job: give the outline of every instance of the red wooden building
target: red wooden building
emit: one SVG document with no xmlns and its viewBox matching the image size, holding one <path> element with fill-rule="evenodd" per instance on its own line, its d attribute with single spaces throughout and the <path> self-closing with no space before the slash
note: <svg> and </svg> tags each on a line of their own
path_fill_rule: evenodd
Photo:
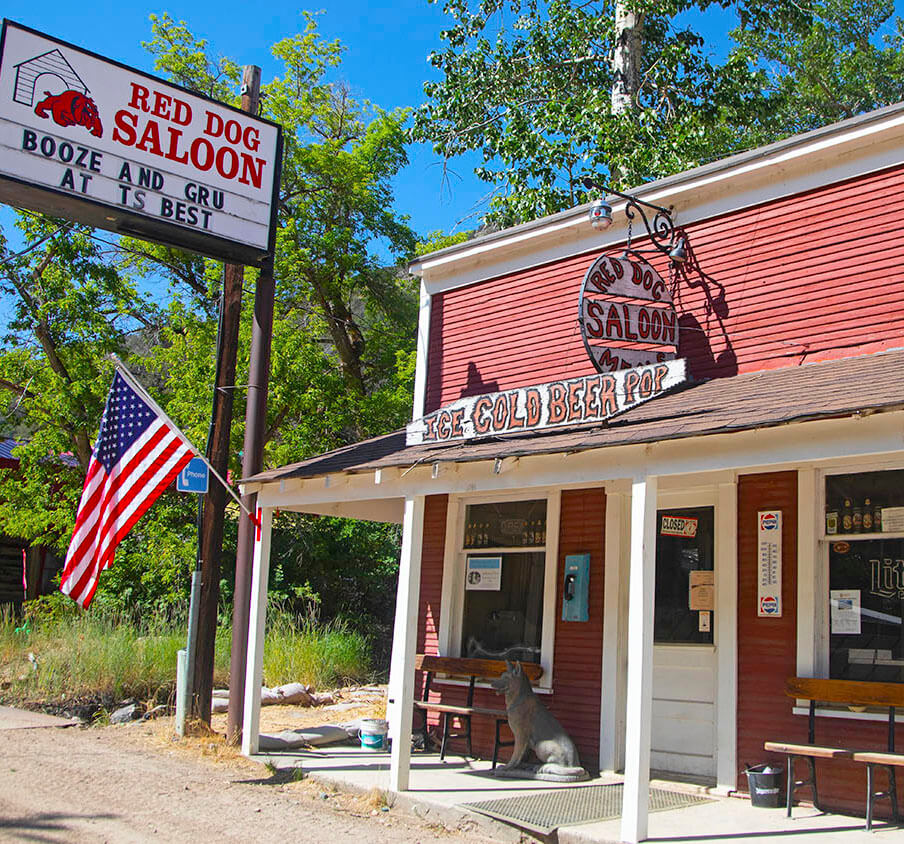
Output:
<svg viewBox="0 0 904 844">
<path fill-rule="evenodd" d="M 0 607 L 7 605 L 18 611 L 24 601 L 53 591 L 52 579 L 62 566 L 62 560 L 50 549 L 44 546 L 32 546 L 20 538 L 8 535 L 0 529 Z M 21 444 L 14 439 L 0 439 L 0 470 L 7 469 L 17 473 L 21 465 L 15 449 Z M 68 460 L 64 455 L 63 462 L 68 464 Z"/>
<path fill-rule="evenodd" d="M 259 688 L 271 516 L 276 508 L 402 522 L 404 531 L 392 669 L 393 788 L 406 789 L 415 652 L 517 658 L 543 664 L 539 692 L 574 737 L 586 767 L 618 772 L 641 791 L 652 770 L 702 778 L 726 792 L 745 789 L 744 764 L 763 761 L 765 739 L 806 739 L 807 713 L 783 693 L 786 678 L 797 675 L 904 683 L 904 103 L 636 188 L 631 196 L 669 209 L 686 260 L 658 252 L 628 255 L 628 262 L 649 261 L 670 295 L 611 298 L 587 293 L 595 267 L 614 275 L 627 242 L 638 251 L 652 246 L 629 199 L 613 196 L 611 228 L 593 228 L 587 205 L 443 249 L 411 265 L 422 281 L 413 425 L 403 431 L 245 479 L 245 489 L 258 492 L 265 524 L 257 547 L 247 689 Z M 884 747 L 885 728 L 881 713 L 820 709 L 818 731 L 858 745 Z M 840 762 L 821 772 L 820 789 L 826 805 L 863 812 L 863 767 Z M 667 361 L 611 377 L 593 363 L 594 353 Z M 586 565 L 587 589 L 565 599 L 566 560 Z M 625 806 L 625 840 L 645 838 L 645 807 Z M 257 749 L 257 707 L 247 705 L 245 752 Z M 463 689 L 452 680 L 435 684 L 437 699 L 460 701 Z M 673 345 L 654 342 L 653 328 L 675 317 Z M 491 725 L 475 722 L 476 742 L 485 754 L 492 746 Z M 584 337 L 595 332 L 613 339 L 614 354 Z M 489 689 L 478 690 L 478 702 L 500 705 Z"/>
</svg>

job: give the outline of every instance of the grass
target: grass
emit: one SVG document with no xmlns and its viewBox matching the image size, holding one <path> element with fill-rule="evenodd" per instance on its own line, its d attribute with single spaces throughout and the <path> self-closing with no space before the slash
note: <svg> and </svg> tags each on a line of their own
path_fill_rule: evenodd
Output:
<svg viewBox="0 0 904 844">
<path fill-rule="evenodd" d="M 66 613 L 30 620 L 26 631 L 11 616 L 0 617 L 0 699 L 11 703 L 64 701 L 90 698 L 113 702 L 127 698 L 166 701 L 175 685 L 176 652 L 185 645 L 185 623 L 163 615 L 133 619 L 93 609 L 85 612 Z M 371 676 L 368 638 L 341 624 L 318 625 L 307 619 L 295 617 L 281 608 L 274 608 L 269 615 L 264 654 L 264 683 L 273 686 L 297 680 L 323 690 L 350 681 L 365 681 Z M 215 652 L 214 687 L 228 686 L 232 628 L 225 626 L 218 628 Z"/>
</svg>

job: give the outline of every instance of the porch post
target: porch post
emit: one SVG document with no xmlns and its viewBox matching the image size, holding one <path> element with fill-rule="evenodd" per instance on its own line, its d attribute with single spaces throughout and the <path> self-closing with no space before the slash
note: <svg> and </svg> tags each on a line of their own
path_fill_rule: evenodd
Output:
<svg viewBox="0 0 904 844">
<path fill-rule="evenodd" d="M 605 549 L 604 572 L 604 602 L 602 656 L 602 689 L 600 719 L 600 753 L 599 764 L 601 772 L 615 772 L 621 768 L 621 740 L 624 730 L 624 674 L 621 668 L 624 656 L 623 633 L 624 614 L 622 608 L 624 546 L 627 537 L 624 525 L 627 494 L 611 490 L 607 486 L 606 494 Z"/>
<path fill-rule="evenodd" d="M 655 532 L 658 477 L 645 475 L 635 479 L 632 484 L 628 629 L 628 667 L 626 705 L 625 771 L 621 831 L 621 840 L 633 844 L 647 838 L 648 824 L 652 699 L 655 556 Z"/>
<path fill-rule="evenodd" d="M 392 743 L 390 767 L 390 790 L 399 792 L 408 790 L 409 783 L 414 687 L 414 661 L 416 645 L 425 500 L 424 496 L 406 497 L 403 526 L 403 536 L 400 560 L 389 686 L 389 714 Z"/>
<path fill-rule="evenodd" d="M 256 532 L 253 553 L 248 640 L 245 685 L 245 696 L 242 735 L 242 753 L 247 756 L 258 753 L 259 747 L 259 736 L 263 657 L 272 525 L 272 508 L 264 507 L 257 511 L 262 522 Z"/>
</svg>

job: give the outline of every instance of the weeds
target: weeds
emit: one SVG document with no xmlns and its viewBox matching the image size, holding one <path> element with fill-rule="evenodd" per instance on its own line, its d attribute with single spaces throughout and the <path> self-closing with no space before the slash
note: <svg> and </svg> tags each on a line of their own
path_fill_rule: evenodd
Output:
<svg viewBox="0 0 904 844">
<path fill-rule="evenodd" d="M 185 624 L 182 619 L 166 613 L 135 618 L 94 608 L 85 612 L 44 613 L 28 619 L 27 629 L 10 615 L 0 616 L 0 697 L 10 702 L 38 701 L 55 702 L 92 698 L 113 702 L 127 698 L 166 702 L 174 687 L 177 650 L 185 646 Z M 296 680 L 323 689 L 349 681 L 363 681 L 370 678 L 369 644 L 366 637 L 339 623 L 319 625 L 310 618 L 298 618 L 276 606 L 269 613 L 264 654 L 264 682 L 272 686 Z M 215 653 L 214 686 L 228 685 L 232 628 L 222 625 L 217 632 Z"/>
</svg>

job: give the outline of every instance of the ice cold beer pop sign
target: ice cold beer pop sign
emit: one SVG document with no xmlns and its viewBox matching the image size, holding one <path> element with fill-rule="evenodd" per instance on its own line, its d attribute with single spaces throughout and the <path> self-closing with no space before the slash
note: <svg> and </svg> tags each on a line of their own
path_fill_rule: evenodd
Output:
<svg viewBox="0 0 904 844">
<path fill-rule="evenodd" d="M 595 375 L 460 399 L 408 425 L 406 439 L 408 445 L 445 442 L 598 422 L 665 393 L 686 380 L 686 362 L 683 358 L 606 374 Z"/>
<path fill-rule="evenodd" d="M 273 249 L 275 193 L 278 184 L 281 138 L 278 126 L 8 21 L 4 21 L 0 73 L 0 201 L 241 263 L 254 263 Z"/>
</svg>

